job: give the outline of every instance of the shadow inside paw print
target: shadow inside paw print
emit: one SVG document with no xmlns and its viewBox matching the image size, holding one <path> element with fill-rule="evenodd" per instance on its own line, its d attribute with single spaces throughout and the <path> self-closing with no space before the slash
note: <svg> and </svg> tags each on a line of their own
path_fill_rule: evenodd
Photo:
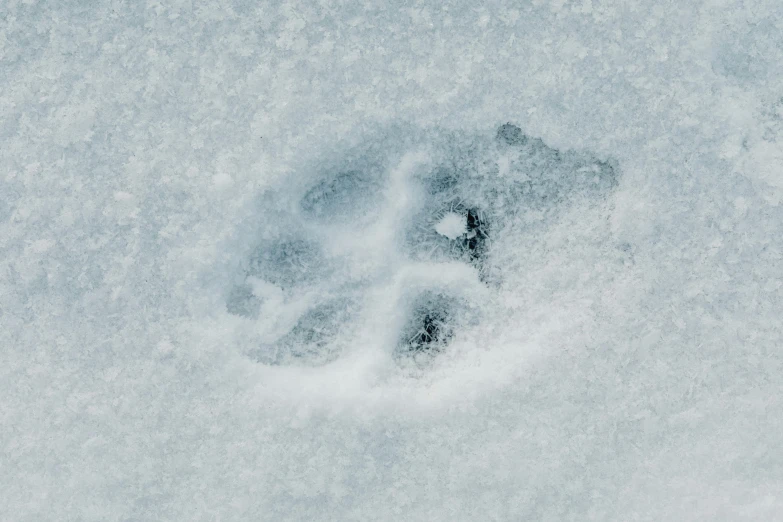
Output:
<svg viewBox="0 0 783 522">
<path fill-rule="evenodd" d="M 488 226 L 482 216 L 481 210 L 470 208 L 466 212 L 467 230 L 465 234 L 461 239 L 462 246 L 471 261 L 477 261 L 486 253 L 487 247 L 487 242 L 489 238 L 488 231 Z"/>
<path fill-rule="evenodd" d="M 263 344 L 249 354 L 254 360 L 271 365 L 322 365 L 334 360 L 339 354 L 339 348 L 334 343 L 343 328 L 354 319 L 354 303 L 348 298 L 337 298 L 313 305 L 298 318 L 288 332 L 272 343 Z"/>
<path fill-rule="evenodd" d="M 407 320 L 400 333 L 397 349 L 397 357 L 405 357 L 410 355 L 423 356 L 431 356 L 443 350 L 454 335 L 454 325 L 455 315 L 459 304 L 457 300 L 443 294 L 427 292 L 417 297 L 414 304 L 409 311 Z"/>
<path fill-rule="evenodd" d="M 372 208 L 373 201 L 382 187 L 377 172 L 356 170 L 340 172 L 318 183 L 307 191 L 302 198 L 300 204 L 305 215 L 311 219 L 346 220 L 367 214 Z"/>
<path fill-rule="evenodd" d="M 309 284 L 318 279 L 319 272 L 323 267 L 321 246 L 318 242 L 300 237 L 287 237 L 266 242 L 259 246 L 249 261 L 247 269 L 247 275 L 261 279 L 284 289 L 288 289 Z"/>
</svg>

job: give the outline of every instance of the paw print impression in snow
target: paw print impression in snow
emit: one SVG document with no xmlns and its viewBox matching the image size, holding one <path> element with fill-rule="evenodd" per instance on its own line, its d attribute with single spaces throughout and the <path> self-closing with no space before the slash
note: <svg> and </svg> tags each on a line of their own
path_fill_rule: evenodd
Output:
<svg viewBox="0 0 783 522">
<path fill-rule="evenodd" d="M 594 201 L 607 197 L 618 183 L 618 168 L 612 160 L 600 160 L 588 153 L 556 150 L 511 124 L 503 124 L 492 137 L 433 134 L 406 135 L 404 131 L 393 131 L 345 153 L 343 164 L 338 160 L 312 177 L 311 183 L 277 199 L 298 201 L 297 205 L 279 208 L 279 219 L 291 231 L 280 235 L 274 225 L 260 233 L 267 236 L 237 276 L 238 284 L 227 292 L 227 312 L 255 323 L 259 338 L 247 355 L 264 364 L 316 366 L 330 363 L 347 350 L 383 350 L 403 365 L 428 363 L 481 321 L 484 299 L 502 280 L 506 267 L 493 257 L 493 246 L 504 241 L 510 226 L 518 225 L 526 214 L 536 213 L 538 226 L 547 226 L 540 216 L 555 215 L 575 200 Z"/>
</svg>

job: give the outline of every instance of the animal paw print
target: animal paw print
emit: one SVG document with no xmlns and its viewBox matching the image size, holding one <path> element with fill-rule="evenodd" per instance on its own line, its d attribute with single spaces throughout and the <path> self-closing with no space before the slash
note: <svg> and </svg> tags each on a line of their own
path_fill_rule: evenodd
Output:
<svg viewBox="0 0 783 522">
<path fill-rule="evenodd" d="M 389 298 L 384 285 L 403 285 L 395 313 L 402 315 L 404 320 L 388 323 L 396 332 L 378 332 L 377 341 L 402 364 L 426 362 L 445 350 L 464 328 L 470 328 L 481 315 L 481 304 L 468 293 L 453 290 L 457 287 L 481 287 L 488 291 L 504 268 L 493 260 L 493 244 L 504 241 L 507 228 L 515 224 L 526 211 L 552 216 L 576 200 L 597 201 L 608 196 L 620 181 L 616 162 L 599 159 L 586 152 L 560 151 L 546 145 L 542 140 L 524 134 L 519 126 L 507 122 L 491 137 L 450 136 L 423 141 L 406 136 L 373 141 L 346 154 L 344 164 L 333 165 L 299 193 L 296 208 L 282 213 L 279 219 L 293 231 L 261 242 L 238 276 L 241 281 L 227 293 L 226 311 L 260 325 L 258 346 L 247 354 L 263 364 L 317 366 L 335 360 L 347 347 L 361 349 L 356 340 L 369 328 L 367 310 L 373 308 L 373 300 Z M 431 161 L 405 162 L 403 155 L 419 146 L 430 152 Z M 382 154 L 386 145 L 396 153 Z M 376 321 L 376 328 L 388 327 Z"/>
</svg>

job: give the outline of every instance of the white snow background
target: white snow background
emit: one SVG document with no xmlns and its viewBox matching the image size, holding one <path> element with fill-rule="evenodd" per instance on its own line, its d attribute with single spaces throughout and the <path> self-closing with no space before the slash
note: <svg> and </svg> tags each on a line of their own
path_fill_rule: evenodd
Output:
<svg viewBox="0 0 783 522">
<path fill-rule="evenodd" d="M 237 1 L 4 0 L 0 5 L 0 519 L 9 521 L 502 520 L 692 521 L 783 520 L 783 7 L 779 0 L 609 1 Z M 517 226 L 521 210 L 492 239 L 494 285 L 483 285 L 465 263 L 417 264 L 404 259 L 395 227 L 416 202 L 414 175 L 434 160 L 427 136 L 459 135 L 490 140 L 506 121 L 558 151 L 577 150 L 618 165 L 618 185 L 603 198 L 565 206 L 539 225 Z M 389 130 L 418 137 L 394 149 L 378 204 L 368 203 L 366 220 L 308 221 L 327 243 L 313 299 L 322 297 L 336 281 L 357 281 L 355 314 L 336 334 L 342 351 L 323 364 L 273 364 L 257 354 L 271 328 L 299 314 L 278 287 L 257 277 L 249 281 L 261 307 L 257 318 L 229 312 L 226 303 L 254 249 L 269 238 L 298 231 L 282 210 L 319 177 L 318 167 L 372 138 L 384 144 Z M 391 352 L 413 288 L 449 287 L 478 310 L 430 365 L 404 365 Z"/>
</svg>

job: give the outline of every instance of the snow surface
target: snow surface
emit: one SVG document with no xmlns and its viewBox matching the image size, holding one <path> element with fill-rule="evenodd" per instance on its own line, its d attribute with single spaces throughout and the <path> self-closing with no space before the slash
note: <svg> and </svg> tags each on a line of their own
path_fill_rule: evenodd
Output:
<svg viewBox="0 0 783 522">
<path fill-rule="evenodd" d="M 436 2 L 67 1 L 3 0 L 0 14 L 0 519 L 12 521 L 251 520 L 783 520 L 783 5 L 779 0 Z M 437 218 L 479 208 L 487 228 L 477 247 L 436 233 Z M 445 325 L 437 346 L 412 355 L 404 340 L 420 328 L 423 309 Z"/>
<path fill-rule="evenodd" d="M 435 226 L 435 230 L 440 234 L 450 239 L 454 240 L 466 233 L 466 218 L 459 214 L 452 212 L 448 212 L 441 218 Z"/>
</svg>

